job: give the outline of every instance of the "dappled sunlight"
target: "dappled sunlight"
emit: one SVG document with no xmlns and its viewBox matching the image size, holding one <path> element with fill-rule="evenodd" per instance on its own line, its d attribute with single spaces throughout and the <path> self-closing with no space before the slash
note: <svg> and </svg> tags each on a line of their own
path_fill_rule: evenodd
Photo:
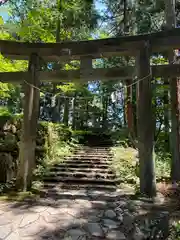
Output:
<svg viewBox="0 0 180 240">
<path fill-rule="evenodd" d="M 130 224 L 137 222 L 138 227 L 140 223 L 141 228 L 150 227 L 155 219 L 159 219 L 160 223 L 156 229 L 157 233 L 162 228 L 164 224 L 168 224 L 168 215 L 161 213 L 165 211 L 164 206 L 157 205 L 147 198 L 138 198 L 131 194 L 125 194 L 116 192 L 112 193 L 107 191 L 97 191 L 81 189 L 82 190 L 65 190 L 56 188 L 56 194 L 53 195 L 51 191 L 47 196 L 41 197 L 35 200 L 26 198 L 26 200 L 19 202 L 0 202 L 0 236 L 3 237 L 9 236 L 13 239 L 12 237 L 19 236 L 24 239 L 39 239 L 37 240 L 58 238 L 67 239 L 105 239 L 115 239 L 121 236 L 123 240 L 130 234 L 129 229 L 133 226 Z M 1 230 L 3 226 L 4 231 Z"/>
</svg>

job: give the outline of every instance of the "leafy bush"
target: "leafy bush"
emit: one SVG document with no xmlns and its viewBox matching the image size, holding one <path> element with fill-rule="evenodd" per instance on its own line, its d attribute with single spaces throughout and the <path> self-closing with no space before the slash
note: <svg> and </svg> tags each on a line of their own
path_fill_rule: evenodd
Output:
<svg viewBox="0 0 180 240">
<path fill-rule="evenodd" d="M 111 138 L 111 139 L 115 145 L 116 144 L 121 145 L 125 147 L 128 147 L 128 145 L 130 142 L 128 138 L 128 129 L 124 128 L 123 128 L 113 131 L 112 130 L 110 134 Z"/>
<path fill-rule="evenodd" d="M 134 184 L 139 183 L 139 168 L 138 151 L 130 147 L 117 146 L 112 148 L 112 153 L 113 151 L 114 155 L 111 168 L 116 172 L 117 177 L 123 182 L 130 183 Z M 159 152 L 153 157 L 155 157 L 156 175 L 157 180 L 163 180 L 163 178 L 169 178 L 170 174 L 170 161 L 171 155 L 167 153 Z"/>
<path fill-rule="evenodd" d="M 169 238 L 167 239 L 172 240 L 180 240 L 180 221 L 174 221 L 172 224 L 171 228 L 171 232 Z"/>
<path fill-rule="evenodd" d="M 113 147 L 112 150 L 113 154 L 114 152 L 114 157 L 112 163 L 112 168 L 116 173 L 117 177 L 123 182 L 128 182 L 135 183 L 138 181 L 138 177 L 136 175 L 136 160 L 137 152 L 135 149 L 128 147 L 127 149 L 121 146 L 119 147 Z"/>
<path fill-rule="evenodd" d="M 71 139 L 71 132 L 68 128 L 61 124 L 57 124 L 45 122 L 40 122 L 38 128 L 38 135 L 39 141 L 41 144 L 44 138 L 45 142 L 44 145 L 47 151 L 44 157 L 38 160 L 38 165 L 35 170 L 34 173 L 36 177 L 36 179 L 41 180 L 43 176 L 49 172 L 51 166 L 57 163 L 61 163 L 63 161 L 64 157 L 72 154 L 72 151 L 74 147 L 75 146 L 70 143 Z"/>
<path fill-rule="evenodd" d="M 9 111 L 7 107 L 2 107 L 1 105 L 0 110 L 0 117 L 4 117 L 4 116 L 8 117 L 12 117 L 12 115 Z"/>
<path fill-rule="evenodd" d="M 156 175 L 157 179 L 161 179 L 165 178 L 170 177 L 170 168 L 171 154 L 169 153 L 162 152 L 158 152 L 156 155 L 155 161 L 156 159 Z"/>
<path fill-rule="evenodd" d="M 12 119 L 12 115 L 6 107 L 0 107 L 0 127 L 3 127 L 6 122 Z"/>
<path fill-rule="evenodd" d="M 90 131 L 79 130 L 75 130 L 73 131 L 72 132 L 72 141 L 78 143 L 86 143 L 87 137 L 88 136 L 92 135 L 92 132 Z"/>
</svg>

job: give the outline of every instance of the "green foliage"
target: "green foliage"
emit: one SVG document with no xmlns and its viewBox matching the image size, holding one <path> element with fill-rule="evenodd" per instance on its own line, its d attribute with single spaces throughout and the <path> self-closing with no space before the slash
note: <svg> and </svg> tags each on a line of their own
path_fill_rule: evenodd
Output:
<svg viewBox="0 0 180 240">
<path fill-rule="evenodd" d="M 136 165 L 137 161 L 136 160 L 137 152 L 135 149 L 127 147 L 128 148 L 120 147 L 113 147 L 112 150 L 113 154 L 114 152 L 114 157 L 112 162 L 112 166 L 111 166 L 116 173 L 117 177 L 123 182 L 128 183 L 134 183 L 138 182 L 138 178 L 135 173 L 136 169 Z"/>
<path fill-rule="evenodd" d="M 96 26 L 98 15 L 95 9 L 92 1 L 76 0 L 78 1 L 58 1 L 54 4 L 48 1 L 44 0 L 40 2 L 36 0 L 25 2 L 27 1 L 20 1 L 18 5 L 15 1 L 11 1 L 9 6 L 11 13 L 11 18 L 8 22 L 16 24 L 16 32 L 17 36 L 24 40 L 32 42 L 42 41 L 45 42 L 55 42 L 58 34 L 60 36 L 60 40 L 76 38 L 83 38 L 89 35 L 90 30 Z M 59 31 L 61 31 L 57 33 L 57 23 L 58 21 L 60 26 Z M 82 33 L 83 31 L 84 35 Z"/>
<path fill-rule="evenodd" d="M 156 159 L 155 157 L 156 163 L 156 171 L 157 179 L 169 178 L 170 176 L 170 167 L 171 159 L 171 155 L 170 153 L 162 152 L 158 152 L 156 155 Z"/>
<path fill-rule="evenodd" d="M 12 115 L 9 111 L 7 107 L 0 107 L 0 127 L 2 128 L 7 121 L 12 119 Z"/>
<path fill-rule="evenodd" d="M 8 118 L 12 117 L 12 115 L 9 111 L 7 107 L 0 107 L 0 117 L 10 117 Z"/>
<path fill-rule="evenodd" d="M 112 150 L 113 154 L 114 152 L 114 157 L 112 163 L 112 167 L 119 179 L 123 182 L 131 184 L 136 185 L 139 183 L 139 163 L 138 154 L 137 150 L 134 149 L 130 147 L 125 147 L 121 146 L 113 147 Z M 170 165 L 171 157 L 169 153 L 159 152 L 154 155 L 155 159 L 156 171 L 156 177 L 157 181 L 161 181 L 170 177 Z"/>
<path fill-rule="evenodd" d="M 5 102 L 7 102 L 8 109 L 12 112 L 17 112 L 21 110 L 19 108 L 20 104 L 20 88 L 22 88 L 18 85 L 14 85 L 9 83 L 4 83 L 0 82 L 0 98 Z M 27 70 L 27 61 L 13 61 L 9 59 L 3 57 L 1 53 L 0 55 L 0 72 L 12 72 L 23 71 Z M 12 40 L 13 38 L 7 31 L 3 30 L 0 29 L 0 40 Z M 3 24 L 2 22 L 2 26 L 4 26 Z"/>
<path fill-rule="evenodd" d="M 121 146 L 128 147 L 128 146 L 130 142 L 128 136 L 128 129 L 126 128 L 119 128 L 115 130 L 110 132 L 110 135 L 112 140 L 114 144 L 118 144 L 119 147 L 119 145 Z"/>
<path fill-rule="evenodd" d="M 170 235 L 168 239 L 169 240 L 180 240 L 180 221 L 173 221 L 173 223 L 171 225 L 171 230 Z"/>
<path fill-rule="evenodd" d="M 77 130 L 73 130 L 75 131 L 72 130 L 72 140 L 74 143 L 81 143 L 85 144 L 87 140 L 87 136 L 89 136 L 93 134 L 92 131 Z"/>
<path fill-rule="evenodd" d="M 67 128 L 62 124 L 51 123 L 45 122 L 40 122 L 39 125 L 38 130 L 39 128 L 38 135 L 37 139 L 38 138 L 40 142 L 44 142 L 39 139 L 45 139 L 44 145 L 46 150 L 46 153 L 43 158 L 38 160 L 38 164 L 34 172 L 34 174 L 36 178 L 37 181 L 42 180 L 42 177 L 49 172 L 51 166 L 57 163 L 58 163 L 62 162 L 65 156 L 71 155 L 72 151 L 75 146 L 75 145 L 71 144 L 71 130 Z M 36 184 L 34 185 L 40 184 L 36 182 Z"/>
<path fill-rule="evenodd" d="M 10 18 L 5 23 L 1 17 L 0 20 L 0 39 L 33 42 L 52 42 L 73 39 L 87 39 L 90 35 L 90 31 L 96 26 L 98 15 L 94 6 L 93 1 L 86 1 L 82 0 L 74 1 L 63 1 L 51 2 L 44 0 L 40 2 L 36 0 L 26 1 L 19 1 L 11 0 L 8 5 L 8 9 Z M 19 113 L 22 109 L 21 92 L 22 90 L 20 86 L 15 86 L 11 84 L 4 83 L 0 83 L 0 97 L 7 104 L 10 111 L 14 113 Z M 68 85 L 60 86 L 56 85 L 54 95 L 58 97 L 62 95 L 67 96 L 81 95 L 89 94 L 89 91 L 82 86 L 73 83 Z M 27 71 L 27 61 L 14 61 L 7 59 L 0 55 L 0 71 L 2 72 Z M 73 61 L 77 63 L 70 64 L 63 63 L 59 64 L 61 69 L 77 69 L 73 65 L 77 65 L 78 61 Z M 50 86 L 46 85 L 45 89 L 41 89 L 49 92 L 53 91 Z M 60 29 L 57 25 L 58 21 L 60 24 Z M 58 64 L 51 63 L 53 67 Z M 43 69 L 47 69 L 47 66 L 43 66 Z M 61 36 L 58 41 L 57 35 Z M 42 96 L 42 100 L 43 98 L 45 95 Z"/>
<path fill-rule="evenodd" d="M 17 122 L 22 122 L 23 114 L 24 113 L 17 114 L 13 114 L 10 112 L 8 107 L 2 107 L 1 105 L 0 110 L 0 119 L 5 119 L 6 121 L 9 120 L 9 122 L 13 124 L 17 124 Z"/>
</svg>

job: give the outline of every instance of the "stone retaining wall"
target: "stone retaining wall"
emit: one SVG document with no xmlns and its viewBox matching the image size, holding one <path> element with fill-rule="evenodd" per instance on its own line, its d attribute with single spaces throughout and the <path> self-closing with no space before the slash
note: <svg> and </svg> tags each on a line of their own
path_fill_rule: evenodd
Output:
<svg viewBox="0 0 180 240">
<path fill-rule="evenodd" d="M 16 176 L 18 161 L 19 148 L 18 146 L 20 141 L 22 125 L 22 118 L 13 119 L 9 119 L 5 117 L 1 117 L 0 120 L 0 183 L 4 183 L 10 180 Z M 50 131 L 53 130 L 61 137 L 58 137 L 59 140 L 65 140 L 66 138 L 70 138 L 70 131 L 62 127 L 61 125 L 43 122 L 38 123 L 38 128 L 36 144 L 37 144 L 36 149 L 36 156 L 37 162 L 41 161 L 47 153 L 49 145 L 50 147 L 53 140 Z"/>
</svg>

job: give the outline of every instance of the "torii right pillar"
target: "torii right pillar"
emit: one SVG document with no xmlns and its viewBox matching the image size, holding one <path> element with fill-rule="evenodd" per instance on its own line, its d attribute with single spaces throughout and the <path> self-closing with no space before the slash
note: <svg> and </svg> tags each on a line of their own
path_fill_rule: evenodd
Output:
<svg viewBox="0 0 180 240">
<path fill-rule="evenodd" d="M 141 193 L 146 195 L 152 197 L 156 195 L 156 183 L 155 172 L 154 153 L 153 155 L 154 149 L 153 145 L 154 141 L 154 125 L 155 123 L 153 118 L 152 99 L 151 73 L 150 61 L 149 46 L 149 42 L 144 42 L 139 50 L 139 52 L 136 59 L 137 73 L 139 81 L 138 84 L 138 97 L 137 101 L 138 105 L 137 123 L 138 133 L 138 145 L 139 155 L 140 177 L 140 189 Z"/>
</svg>

